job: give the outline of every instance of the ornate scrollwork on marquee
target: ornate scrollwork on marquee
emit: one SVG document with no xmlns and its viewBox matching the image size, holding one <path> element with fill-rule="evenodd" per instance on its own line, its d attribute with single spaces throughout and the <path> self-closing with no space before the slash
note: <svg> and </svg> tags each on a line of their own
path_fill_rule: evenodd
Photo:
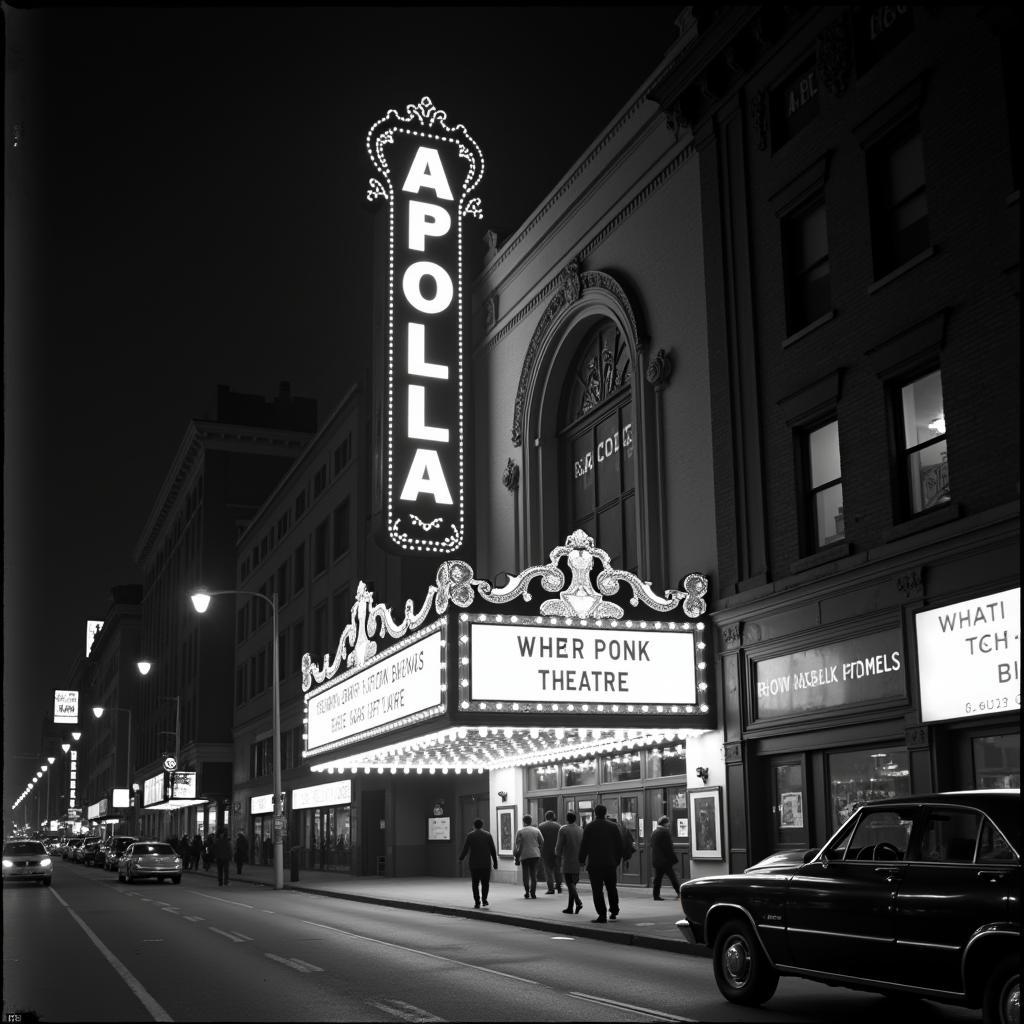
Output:
<svg viewBox="0 0 1024 1024">
<path fill-rule="evenodd" d="M 395 622 L 388 607 L 374 603 L 372 592 L 360 581 L 350 621 L 343 631 L 334 658 L 325 654 L 322 666 L 315 666 L 309 653 L 302 655 L 302 691 L 331 679 L 343 665 L 348 669 L 360 667 L 378 653 L 374 637 L 399 639 L 423 626 L 430 614 L 444 615 L 451 604 L 466 609 L 478 598 L 498 606 L 519 599 L 531 602 L 530 584 L 539 579 L 542 590 L 559 596 L 542 601 L 539 611 L 542 615 L 583 619 L 622 619 L 624 608 L 604 598 L 615 596 L 624 584 L 633 591 L 628 603 L 636 608 L 643 604 L 657 612 L 668 613 L 681 606 L 689 618 L 698 618 L 706 612 L 707 577 L 695 572 L 684 577 L 681 590 L 670 589 L 660 598 L 649 584 L 632 573 L 611 567 L 610 557 L 584 530 L 576 530 L 550 552 L 548 564 L 531 567 L 510 578 L 504 586 L 496 589 L 488 580 L 475 578 L 473 567 L 463 560 L 450 560 L 442 563 L 421 607 L 417 611 L 411 599 L 405 603 L 403 620 Z M 564 559 L 569 567 L 569 582 L 559 563 Z M 600 566 L 593 583 L 592 574 Z"/>
</svg>

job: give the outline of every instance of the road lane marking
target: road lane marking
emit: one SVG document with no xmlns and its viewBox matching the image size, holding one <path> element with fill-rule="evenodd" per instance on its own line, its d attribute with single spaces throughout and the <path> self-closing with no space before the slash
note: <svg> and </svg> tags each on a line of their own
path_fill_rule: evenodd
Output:
<svg viewBox="0 0 1024 1024">
<path fill-rule="evenodd" d="M 186 920 L 193 922 L 199 922 L 205 920 L 205 918 L 195 915 L 183 915 Z"/>
<path fill-rule="evenodd" d="M 367 1000 L 368 1004 L 401 1020 L 412 1022 L 422 1022 L 426 1024 L 430 1022 L 443 1022 L 446 1018 L 439 1017 L 423 1009 L 399 1000 L 390 1000 L 386 1002 Z"/>
<path fill-rule="evenodd" d="M 231 941 L 236 942 L 254 941 L 251 937 L 245 936 L 240 933 L 235 933 L 222 930 L 212 926 L 208 926 L 209 930 L 230 939 Z"/>
<path fill-rule="evenodd" d="M 401 951 L 410 952 L 429 958 L 461 966 L 485 973 L 491 974 L 532 985 L 540 984 L 535 980 L 499 971 L 406 946 L 374 938 L 316 922 L 300 919 L 301 923 L 328 930 L 365 942 L 374 943 Z"/>
<path fill-rule="evenodd" d="M 673 1022 L 684 1022 L 684 1024 L 700 1024 L 695 1019 L 683 1017 L 673 1014 L 669 1014 L 662 1011 L 634 1005 L 585 993 L 571 991 L 566 993 L 571 997 L 613 1008 L 631 1011 L 649 1016 L 657 1020 Z"/>
<path fill-rule="evenodd" d="M 246 904 L 239 901 L 224 898 L 201 892 L 198 892 L 197 895 L 219 902 L 227 903 L 248 909 L 256 909 L 253 905 Z"/>
<path fill-rule="evenodd" d="M 129 988 L 147 1010 L 155 1021 L 172 1022 L 173 1018 L 148 992 L 128 969 L 100 939 L 85 922 L 56 891 L 51 889 L 52 893 L 59 901 Z"/>
<path fill-rule="evenodd" d="M 324 969 L 297 958 L 286 958 L 276 954 L 270 953 L 265 953 L 266 957 L 300 972 L 303 973 L 323 972 Z"/>
<path fill-rule="evenodd" d="M 176 914 L 181 914 L 180 908 L 168 905 L 163 906 L 159 908 L 163 911 Z"/>
</svg>

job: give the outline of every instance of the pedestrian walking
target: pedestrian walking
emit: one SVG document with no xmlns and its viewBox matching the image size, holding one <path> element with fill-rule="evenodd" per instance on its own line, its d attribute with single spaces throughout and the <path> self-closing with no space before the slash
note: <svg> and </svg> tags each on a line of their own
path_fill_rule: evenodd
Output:
<svg viewBox="0 0 1024 1024">
<path fill-rule="evenodd" d="M 204 842 L 204 870 L 209 870 L 211 863 L 215 860 L 213 852 L 213 847 L 215 839 L 213 832 L 208 832 Z"/>
<path fill-rule="evenodd" d="M 193 838 L 191 846 L 192 860 L 192 870 L 197 870 L 201 859 L 204 857 L 204 849 L 202 840 L 199 834 L 195 834 Z"/>
<path fill-rule="evenodd" d="M 580 866 L 585 866 L 590 881 L 595 909 L 598 915 L 592 923 L 606 923 L 608 919 L 615 920 L 620 912 L 616 876 L 618 866 L 622 858 L 623 846 L 621 831 L 617 823 L 606 818 L 607 810 L 604 804 L 597 804 L 594 809 L 595 817 L 583 830 L 579 854 Z M 607 905 L 604 897 L 607 889 Z"/>
<path fill-rule="evenodd" d="M 584 830 L 576 822 L 576 813 L 569 810 L 566 814 L 566 824 L 560 827 L 556 840 L 555 857 L 568 890 L 569 898 L 568 907 L 561 912 L 568 914 L 578 914 L 584 905 L 578 894 L 577 886 L 580 874 L 579 850 Z"/>
<path fill-rule="evenodd" d="M 183 835 L 179 841 L 179 850 L 183 863 L 183 871 L 189 871 L 192 865 L 191 843 L 187 835 Z"/>
<path fill-rule="evenodd" d="M 212 845 L 212 852 L 217 868 L 219 886 L 229 885 L 230 867 L 232 852 L 232 844 L 226 828 L 221 828 L 218 833 Z"/>
<path fill-rule="evenodd" d="M 488 906 L 489 885 L 491 866 L 497 871 L 498 865 L 497 855 L 493 838 L 490 833 L 483 829 L 483 819 L 475 818 L 473 824 L 473 830 L 467 834 L 459 859 L 460 862 L 468 857 L 468 865 L 470 870 L 474 907 Z"/>
<path fill-rule="evenodd" d="M 543 846 L 543 835 L 537 827 L 532 825 L 532 815 L 523 815 L 523 827 L 518 830 L 516 834 L 513 851 L 515 866 L 521 865 L 523 870 L 524 898 L 536 899 L 537 870 Z"/>
<path fill-rule="evenodd" d="M 553 810 L 548 810 L 545 814 L 545 820 L 538 825 L 543 837 L 543 843 L 541 856 L 547 883 L 547 894 L 562 893 L 562 875 L 559 869 L 555 852 L 555 848 L 560 828 Z"/>
<path fill-rule="evenodd" d="M 239 832 L 235 841 L 234 856 L 237 876 L 242 874 L 242 865 L 248 862 L 249 850 L 248 840 L 243 832 Z"/>
<path fill-rule="evenodd" d="M 677 896 L 680 884 L 675 872 L 674 865 L 679 861 L 674 849 L 671 832 L 668 827 L 669 823 L 668 816 L 663 815 L 659 820 L 651 835 L 651 861 L 654 872 L 653 883 L 653 899 L 659 901 L 664 898 L 660 895 L 663 878 L 667 876 L 669 882 Z"/>
</svg>

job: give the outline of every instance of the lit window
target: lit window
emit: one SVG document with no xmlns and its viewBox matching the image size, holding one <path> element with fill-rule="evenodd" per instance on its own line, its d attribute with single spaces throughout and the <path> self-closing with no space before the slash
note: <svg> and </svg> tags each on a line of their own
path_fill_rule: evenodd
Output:
<svg viewBox="0 0 1024 1024">
<path fill-rule="evenodd" d="M 950 500 L 946 432 L 940 372 L 934 371 L 903 386 L 900 391 L 902 430 L 902 453 L 906 491 L 906 507 L 910 515 L 926 511 Z"/>
<path fill-rule="evenodd" d="M 815 548 L 821 548 L 842 540 L 845 536 L 840 455 L 838 431 L 838 421 L 834 420 L 807 433 L 807 449 L 806 453 L 808 472 L 809 512 Z"/>
</svg>

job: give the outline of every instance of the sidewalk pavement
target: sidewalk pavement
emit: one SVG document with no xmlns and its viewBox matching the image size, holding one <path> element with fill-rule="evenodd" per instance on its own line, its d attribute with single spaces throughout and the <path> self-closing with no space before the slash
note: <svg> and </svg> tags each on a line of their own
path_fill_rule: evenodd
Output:
<svg viewBox="0 0 1024 1024">
<path fill-rule="evenodd" d="M 475 910 L 469 878 L 401 877 L 351 876 L 337 872 L 301 869 L 298 881 L 292 881 L 287 865 L 283 876 L 286 890 L 380 905 L 492 921 L 505 924 L 699 956 L 709 955 L 703 947 L 683 942 L 675 925 L 682 913 L 670 887 L 666 887 L 664 901 L 654 902 L 650 889 L 619 886 L 620 914 L 616 921 L 603 924 L 592 923 L 595 913 L 588 880 L 582 878 L 579 890 L 584 906 L 578 915 L 562 914 L 568 902 L 567 893 L 548 895 L 539 887 L 536 899 L 525 900 L 520 884 L 491 882 L 488 907 Z M 273 887 L 273 867 L 246 864 L 239 876 L 232 862 L 230 883 Z M 205 871 L 201 868 L 186 873 L 186 878 L 204 880 L 216 888 L 216 868 Z"/>
</svg>

